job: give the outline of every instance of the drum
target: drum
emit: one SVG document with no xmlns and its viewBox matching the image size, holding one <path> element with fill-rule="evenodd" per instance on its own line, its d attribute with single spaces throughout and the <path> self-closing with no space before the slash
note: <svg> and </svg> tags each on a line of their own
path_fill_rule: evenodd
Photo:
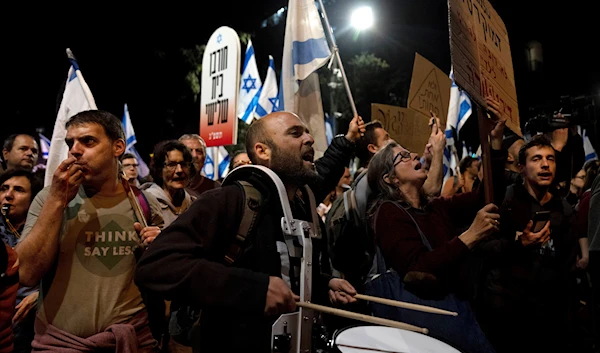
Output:
<svg viewBox="0 0 600 353">
<path fill-rule="evenodd" d="M 364 353 L 368 352 L 399 353 L 461 353 L 460 351 L 445 343 L 429 336 L 419 333 L 402 329 L 378 326 L 356 326 L 339 331 L 335 336 L 333 340 L 333 344 L 336 350 L 342 353 Z"/>
</svg>

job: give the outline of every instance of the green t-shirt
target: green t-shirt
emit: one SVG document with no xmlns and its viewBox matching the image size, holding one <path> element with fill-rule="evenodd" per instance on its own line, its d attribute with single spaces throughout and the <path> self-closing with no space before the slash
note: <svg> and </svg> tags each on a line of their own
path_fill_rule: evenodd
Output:
<svg viewBox="0 0 600 353">
<path fill-rule="evenodd" d="M 68 205 L 64 213 L 61 227 L 59 252 L 54 267 L 41 281 L 40 294 L 37 317 L 44 327 L 48 324 L 52 324 L 59 329 L 80 337 L 87 337 L 103 331 L 110 325 L 125 322 L 145 308 L 139 290 L 133 282 L 136 262 L 134 251 L 139 238 L 133 227 L 135 217 L 130 201 L 125 193 L 112 197 L 95 195 L 89 198 L 81 186 L 77 195 Z M 49 187 L 45 187 L 36 197 L 30 207 L 22 238 L 26 237 L 35 223 L 49 192 Z M 152 212 L 152 224 L 162 226 L 162 220 L 156 199 L 146 193 Z"/>
</svg>

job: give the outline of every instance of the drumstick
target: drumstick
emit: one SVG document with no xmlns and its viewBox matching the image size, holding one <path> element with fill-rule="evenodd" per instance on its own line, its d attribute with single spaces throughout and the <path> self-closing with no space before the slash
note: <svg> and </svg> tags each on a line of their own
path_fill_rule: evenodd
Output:
<svg viewBox="0 0 600 353">
<path fill-rule="evenodd" d="M 356 313 L 348 311 L 311 303 L 303 302 L 296 302 L 297 306 L 322 312 L 338 316 L 357 320 L 381 325 L 413 331 L 428 334 L 428 329 L 415 326 L 397 321 Z"/>
<path fill-rule="evenodd" d="M 344 347 L 356 349 L 361 350 L 373 351 L 385 353 L 406 353 L 408 352 L 393 351 L 385 350 L 377 348 L 365 347 L 336 343 L 336 346 L 339 347 Z"/>
<path fill-rule="evenodd" d="M 365 295 L 359 294 L 355 294 L 354 298 L 392 306 L 408 309 L 425 312 L 446 315 L 454 316 L 458 316 L 458 313 L 432 307 L 428 306 L 410 303 L 404 302 L 383 298 Z"/>
</svg>

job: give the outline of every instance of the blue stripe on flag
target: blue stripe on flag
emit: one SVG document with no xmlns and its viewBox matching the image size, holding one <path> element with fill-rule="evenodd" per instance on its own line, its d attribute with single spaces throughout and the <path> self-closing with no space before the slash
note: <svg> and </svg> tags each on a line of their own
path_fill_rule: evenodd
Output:
<svg viewBox="0 0 600 353">
<path fill-rule="evenodd" d="M 327 58 L 330 54 L 329 47 L 325 38 L 312 38 L 303 42 L 297 41 L 293 41 L 292 46 L 292 61 L 293 65 L 299 65 L 307 64 L 318 58 Z"/>
<path fill-rule="evenodd" d="M 596 159 L 597 157 L 596 153 L 594 152 L 590 153 L 585 156 L 585 161 L 592 160 L 592 159 Z"/>
<path fill-rule="evenodd" d="M 219 164 L 219 177 L 222 177 L 225 173 L 225 171 L 229 165 L 230 161 L 229 162 L 230 158 L 228 154 Z"/>
<path fill-rule="evenodd" d="M 73 59 L 69 59 L 72 66 L 73 66 L 74 70 L 80 70 L 78 65 L 77 61 Z"/>
<path fill-rule="evenodd" d="M 456 126 L 456 131 L 457 137 L 459 137 L 460 131 L 471 115 L 472 113 L 472 107 L 469 95 L 464 91 L 460 91 L 460 100 L 459 109 Z"/>
<path fill-rule="evenodd" d="M 246 68 L 248 64 L 254 54 L 254 51 L 253 46 L 249 46 L 247 49 L 244 62 L 243 68 L 244 72 Z"/>
<path fill-rule="evenodd" d="M 127 137 L 126 145 L 128 146 L 135 143 L 136 141 L 136 136 L 134 135 Z"/>
<path fill-rule="evenodd" d="M 461 101 L 460 108 L 458 117 L 458 121 L 460 125 L 460 121 L 464 118 L 467 113 L 471 108 L 471 105 L 469 101 L 465 99 L 462 103 Z"/>
<path fill-rule="evenodd" d="M 75 80 L 73 79 L 77 78 L 76 71 L 77 70 L 74 66 L 70 76 L 68 80 L 69 82 Z"/>
<path fill-rule="evenodd" d="M 263 117 L 267 115 L 268 114 L 266 110 L 260 105 L 260 104 L 256 106 L 256 113 L 261 117 Z"/>
<path fill-rule="evenodd" d="M 256 93 L 251 102 L 248 106 L 241 119 L 242 120 L 248 124 L 250 124 L 249 123 L 253 116 L 252 115 L 253 111 L 258 107 L 258 102 L 262 89 L 262 85 L 259 90 Z"/>
</svg>

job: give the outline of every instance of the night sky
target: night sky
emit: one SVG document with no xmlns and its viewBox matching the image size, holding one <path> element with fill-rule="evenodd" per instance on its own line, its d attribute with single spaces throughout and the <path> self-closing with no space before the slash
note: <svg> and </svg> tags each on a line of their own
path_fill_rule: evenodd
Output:
<svg viewBox="0 0 600 353">
<path fill-rule="evenodd" d="M 186 72 L 179 48 L 188 48 L 205 43 L 213 31 L 221 25 L 227 25 L 239 32 L 251 33 L 258 66 L 264 81 L 269 53 L 275 57 L 276 66 L 280 68 L 285 20 L 275 27 L 261 28 L 260 23 L 288 2 L 284 0 L 258 1 L 233 1 L 221 0 L 206 8 L 207 2 L 199 2 L 195 5 L 177 6 L 163 2 L 162 6 L 122 7 L 100 3 L 86 3 L 86 8 L 68 7 L 36 7 L 34 14 L 26 3 L 4 13 L 2 24 L 2 123 L 0 138 L 19 132 L 34 134 L 41 127 L 47 137 L 51 136 L 57 109 L 69 66 L 64 48 L 71 48 L 99 107 L 122 117 L 123 105 L 127 102 L 138 141 L 137 147 L 144 156 L 150 152 L 153 145 L 162 139 L 179 137 L 184 132 L 198 132 L 199 103 L 190 96 L 183 80 Z M 526 120 L 527 106 L 540 103 L 541 99 L 552 100 L 564 95 L 600 95 L 600 74 L 598 68 L 598 9 L 592 9 L 586 1 L 561 2 L 562 7 L 552 6 L 546 1 L 505 1 L 492 1 L 507 27 L 510 39 L 522 122 Z M 325 3 L 344 62 L 362 51 L 371 51 L 399 70 L 411 70 L 415 51 L 420 53 L 447 73 L 450 69 L 446 2 L 438 0 L 376 0 L 370 1 L 336 0 Z M 368 4 L 373 7 L 376 18 L 375 27 L 356 38 L 348 26 L 351 9 L 359 4 Z M 524 47 L 530 39 L 542 42 L 545 60 L 543 76 L 537 77 L 527 73 Z M 369 112 L 360 112 L 368 119 Z"/>
</svg>

